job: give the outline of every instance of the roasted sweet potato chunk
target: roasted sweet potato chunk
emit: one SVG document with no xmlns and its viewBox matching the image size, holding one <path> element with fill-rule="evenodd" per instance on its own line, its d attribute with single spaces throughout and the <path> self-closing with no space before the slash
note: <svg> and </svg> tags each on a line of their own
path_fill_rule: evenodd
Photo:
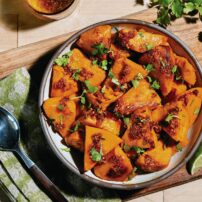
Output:
<svg viewBox="0 0 202 202">
<path fill-rule="evenodd" d="M 78 79 L 83 82 L 83 81 L 87 80 L 94 86 L 99 86 L 104 80 L 106 76 L 105 71 L 98 67 L 100 66 L 96 65 L 93 65 L 91 61 L 87 58 L 85 56 L 79 49 L 73 49 L 72 52 L 72 54 L 69 59 L 69 64 L 70 69 L 75 70 L 80 70 L 79 76 Z"/>
<path fill-rule="evenodd" d="M 149 82 L 148 84 L 145 80 L 141 80 L 140 79 L 139 84 L 135 89 L 134 87 L 132 88 L 121 97 L 118 99 L 115 107 L 115 111 L 125 115 L 130 114 L 135 110 L 137 109 L 145 106 L 154 107 L 160 104 L 161 102 L 161 100 L 157 93 L 152 89 L 150 87 Z"/>
<path fill-rule="evenodd" d="M 143 53 L 152 49 L 160 45 L 167 45 L 167 37 L 165 36 L 144 31 L 145 30 L 138 31 L 134 29 L 123 29 L 119 31 L 119 40 L 122 46 L 127 48 L 128 49 L 138 52 Z"/>
<path fill-rule="evenodd" d="M 70 132 L 69 130 L 71 126 L 75 120 L 76 116 L 76 106 L 75 102 L 72 101 L 67 98 L 63 97 L 57 97 L 53 98 L 50 98 L 43 103 L 43 109 L 50 122 L 52 123 L 54 130 L 58 132 L 62 137 L 66 137 Z"/>
<path fill-rule="evenodd" d="M 109 49 L 111 44 L 111 31 L 112 27 L 109 25 L 105 25 L 101 26 L 98 26 L 85 32 L 86 33 L 81 34 L 80 38 L 77 42 L 77 45 L 83 50 L 90 54 L 92 54 L 94 49 L 93 46 L 99 44 L 103 44 L 104 46 L 105 47 Z"/>
<path fill-rule="evenodd" d="M 123 84 L 129 82 L 134 79 L 139 74 L 140 74 L 144 77 L 147 76 L 148 72 L 140 65 L 126 58 L 121 58 L 117 60 L 114 63 L 113 68 L 112 66 L 112 71 L 121 84 Z"/>
<path fill-rule="evenodd" d="M 188 113 L 189 119 L 189 126 L 191 126 L 193 124 L 197 117 L 200 111 L 202 98 L 202 88 L 193 88 L 178 96 L 177 100 L 182 102 L 183 107 L 184 106 Z"/>
<path fill-rule="evenodd" d="M 133 169 L 132 165 L 131 165 L 130 161 L 126 155 L 119 146 L 118 146 L 106 156 L 105 161 L 99 165 L 95 166 L 94 168 L 94 172 L 96 176 L 100 178 L 105 180 L 116 181 L 126 181 L 131 173 Z"/>
<path fill-rule="evenodd" d="M 163 105 L 158 105 L 158 106 L 152 109 L 151 112 L 151 117 L 152 121 L 156 122 L 160 122 L 165 118 L 166 114 L 166 112 Z"/>
<path fill-rule="evenodd" d="M 102 161 L 103 156 L 104 156 L 112 150 L 118 145 L 122 142 L 122 140 L 114 134 L 113 134 L 110 132 L 103 129 L 96 128 L 88 126 L 86 126 L 85 148 L 84 161 L 84 170 L 86 171 L 92 169 L 98 162 Z"/>
<path fill-rule="evenodd" d="M 82 152 L 84 151 L 84 136 L 81 132 L 77 131 L 75 132 L 74 132 L 70 134 L 69 134 L 64 138 L 67 145 L 70 146 L 71 146 L 76 149 Z"/>
<path fill-rule="evenodd" d="M 128 128 L 124 134 L 122 138 L 124 143 L 125 144 L 131 147 L 134 146 L 136 146 L 142 148 L 154 148 L 156 144 L 157 140 L 157 136 L 154 131 L 153 127 L 153 123 L 151 119 L 151 111 L 146 107 L 145 107 L 135 110 L 131 118 L 131 123 L 130 123 Z"/>
<path fill-rule="evenodd" d="M 121 121 L 115 117 L 110 113 L 95 113 L 97 112 L 90 110 L 92 111 L 87 112 L 84 116 L 80 118 L 80 122 L 84 125 L 87 125 L 99 128 L 104 129 L 108 131 L 113 133 L 114 134 L 119 135 L 121 125 Z"/>
<path fill-rule="evenodd" d="M 77 93 L 78 89 L 78 87 L 77 82 L 72 79 L 70 75 L 70 74 L 65 73 L 64 68 L 63 68 L 59 66 L 55 65 L 54 67 L 53 65 L 52 80 L 51 87 L 51 91 L 50 96 L 53 97 L 60 97 L 65 96 L 67 97 L 73 94 Z"/>
<path fill-rule="evenodd" d="M 186 58 L 175 55 L 175 63 L 179 69 L 183 79 L 185 81 L 189 84 L 192 85 L 194 85 L 196 81 L 196 75 L 194 67 L 192 66 Z"/>
<path fill-rule="evenodd" d="M 95 93 L 87 93 L 87 97 L 90 103 L 95 106 L 103 110 L 107 110 L 106 109 L 110 104 L 114 102 L 120 97 L 124 94 L 123 93 L 120 89 L 119 87 L 112 83 L 110 78 L 108 78 L 104 83 L 103 87 Z M 115 88 L 114 86 L 116 86 L 116 89 Z"/>
<path fill-rule="evenodd" d="M 182 102 L 178 101 L 177 102 L 169 103 L 168 103 L 164 106 L 166 111 L 167 111 L 167 114 L 164 120 L 163 125 L 164 125 L 163 130 L 173 139 L 177 142 L 181 142 L 180 143 L 183 147 L 187 145 L 188 141 L 187 135 L 189 127 L 189 119 L 187 111 L 183 105 Z"/>
<path fill-rule="evenodd" d="M 111 52 L 110 51 L 109 55 L 112 59 L 116 60 L 120 58 L 128 58 L 130 55 L 131 54 L 127 51 L 123 49 L 122 49 L 118 46 L 114 44 L 111 44 L 110 50 Z"/>
<path fill-rule="evenodd" d="M 154 149 L 147 151 L 142 155 L 138 157 L 138 158 L 136 161 L 136 165 L 146 172 L 154 172 L 159 171 L 167 167 L 170 161 L 172 154 L 172 149 L 168 147 L 164 148 L 163 144 L 160 140 L 157 145 Z"/>
<path fill-rule="evenodd" d="M 168 46 L 159 46 L 143 54 L 140 58 L 139 62 L 144 65 L 151 64 L 153 65 L 154 71 L 151 71 L 151 76 L 152 76 L 158 80 L 160 84 L 160 88 L 163 96 L 167 96 L 171 91 L 173 87 L 174 83 L 174 75 L 172 72 L 172 70 L 175 64 L 175 60 L 174 55 L 172 49 Z"/>
</svg>

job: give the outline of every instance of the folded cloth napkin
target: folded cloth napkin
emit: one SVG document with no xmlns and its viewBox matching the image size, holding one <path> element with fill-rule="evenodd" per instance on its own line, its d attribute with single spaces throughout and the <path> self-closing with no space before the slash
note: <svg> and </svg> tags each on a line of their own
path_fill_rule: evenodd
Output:
<svg viewBox="0 0 202 202">
<path fill-rule="evenodd" d="M 115 191 L 101 188 L 85 182 L 80 178 L 62 165 L 58 159 L 52 153 L 44 138 L 40 125 L 38 115 L 38 107 L 37 107 L 39 83 L 38 76 L 38 71 L 36 75 L 30 75 L 25 68 L 21 68 L 6 78 L 0 81 L 0 106 L 2 106 L 14 114 L 19 121 L 21 126 L 21 141 L 20 143 L 23 148 L 34 161 L 48 176 L 52 181 L 56 183 L 61 191 L 69 201 L 80 201 L 78 202 L 87 201 L 120 201 Z M 21 164 L 13 153 L 11 152 L 0 151 L 0 187 L 7 195 L 11 201 L 36 201 L 40 202 L 41 201 L 45 202 L 51 201 L 48 197 L 37 185 L 30 176 L 25 168 Z"/>
</svg>

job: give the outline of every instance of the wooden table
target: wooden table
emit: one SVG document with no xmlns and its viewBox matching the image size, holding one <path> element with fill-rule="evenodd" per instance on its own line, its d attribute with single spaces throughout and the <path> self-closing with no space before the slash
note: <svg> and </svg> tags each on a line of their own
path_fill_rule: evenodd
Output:
<svg viewBox="0 0 202 202">
<path fill-rule="evenodd" d="M 75 30 L 79 29 L 95 22 L 115 18 L 146 9 L 146 5 L 136 4 L 134 0 L 80 0 L 80 4 L 72 15 L 67 18 L 60 21 L 48 23 L 37 19 L 29 13 L 25 9 L 22 5 L 22 0 L 0 0 L 0 51 L 3 51 L 35 42 L 69 32 Z M 150 202 L 148 201 L 157 202 L 198 202 L 202 201 L 202 179 L 197 181 L 156 193 L 145 196 L 137 199 L 131 200 L 131 202 Z M 1 201 L 1 195 L 0 198 Z"/>
</svg>

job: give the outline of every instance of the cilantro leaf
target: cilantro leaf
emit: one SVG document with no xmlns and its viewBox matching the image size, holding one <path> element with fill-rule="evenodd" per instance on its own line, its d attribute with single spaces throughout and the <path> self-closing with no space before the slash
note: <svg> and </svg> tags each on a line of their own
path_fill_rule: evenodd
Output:
<svg viewBox="0 0 202 202">
<path fill-rule="evenodd" d="M 151 64 L 146 64 L 148 65 L 144 66 L 145 70 L 148 72 L 154 71 L 153 65 Z"/>
<path fill-rule="evenodd" d="M 158 81 L 156 80 L 154 80 L 151 86 L 152 88 L 157 90 L 160 89 L 160 85 Z"/>
<path fill-rule="evenodd" d="M 123 117 L 124 124 L 127 125 L 129 124 L 130 118 L 128 117 Z"/>
<path fill-rule="evenodd" d="M 75 126 L 71 129 L 70 130 L 71 132 L 75 132 L 78 131 L 79 128 L 81 124 L 80 125 L 80 121 L 78 121 Z"/>
<path fill-rule="evenodd" d="M 179 117 L 171 113 L 169 113 L 165 119 L 166 122 L 169 123 L 170 123 L 170 122 L 173 118 L 177 118 Z"/>
<path fill-rule="evenodd" d="M 77 81 L 79 80 L 79 75 L 81 71 L 82 70 L 78 69 L 73 73 L 72 78 Z"/>
<path fill-rule="evenodd" d="M 192 2 L 188 2 L 184 4 L 186 5 L 185 6 L 183 10 L 184 13 L 187 14 L 193 11 L 194 9 L 195 11 L 195 6 Z"/>
<path fill-rule="evenodd" d="M 134 151 L 138 154 L 142 154 L 146 151 L 145 150 L 137 146 L 133 146 L 132 145 L 131 150 L 136 150 Z"/>
<path fill-rule="evenodd" d="M 94 56 L 101 56 L 108 53 L 109 51 L 110 50 L 103 45 L 105 44 L 100 43 L 102 44 L 95 44 L 93 47 L 94 49 L 92 53 Z"/>
<path fill-rule="evenodd" d="M 58 110 L 62 111 L 63 110 L 63 106 L 64 105 L 60 104 L 57 106 Z"/>
<path fill-rule="evenodd" d="M 73 53 L 74 52 L 70 51 L 69 52 L 63 55 L 58 57 L 58 58 L 55 59 L 54 63 L 60 66 L 65 67 L 69 62 L 69 58 Z"/>
<path fill-rule="evenodd" d="M 181 1 L 182 0 L 174 0 L 171 7 L 172 13 L 174 16 L 178 18 L 182 16 L 183 12 L 183 5 Z"/>
<path fill-rule="evenodd" d="M 137 79 L 131 81 L 134 88 L 137 88 L 139 85 L 139 80 L 135 80 Z"/>
<path fill-rule="evenodd" d="M 89 80 L 85 80 L 84 82 L 87 88 L 88 92 L 93 93 L 97 92 L 98 88 L 99 87 L 93 86 L 91 85 Z"/>
<path fill-rule="evenodd" d="M 112 80 L 111 79 L 112 83 L 113 83 L 119 86 L 120 84 L 118 80 L 115 76 L 111 70 L 110 69 L 108 75 Z"/>
<path fill-rule="evenodd" d="M 172 72 L 174 75 L 177 71 L 177 67 L 178 66 L 174 65 L 171 71 L 172 71 Z"/>
<path fill-rule="evenodd" d="M 194 115 L 198 115 L 200 111 L 200 108 L 196 108 L 194 111 Z"/>
<path fill-rule="evenodd" d="M 93 147 L 90 151 L 90 153 L 91 157 L 94 162 L 98 162 L 102 160 L 102 152 L 101 151 L 99 152 Z"/>
<path fill-rule="evenodd" d="M 182 151 L 182 147 L 180 143 L 179 142 L 176 146 L 176 148 L 178 152 L 181 151 Z"/>
<path fill-rule="evenodd" d="M 61 148 L 61 150 L 66 152 L 70 152 L 72 150 L 68 147 L 64 148 Z"/>
</svg>

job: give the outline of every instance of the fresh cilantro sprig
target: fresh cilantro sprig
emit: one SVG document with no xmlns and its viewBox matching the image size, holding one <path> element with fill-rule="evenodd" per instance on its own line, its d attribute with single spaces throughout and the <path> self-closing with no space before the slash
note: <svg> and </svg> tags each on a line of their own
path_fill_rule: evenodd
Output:
<svg viewBox="0 0 202 202">
<path fill-rule="evenodd" d="M 92 86 L 89 80 L 85 80 L 84 82 L 86 87 L 88 91 L 88 92 L 93 93 L 97 92 L 98 88 L 99 87 L 93 86 Z"/>
<path fill-rule="evenodd" d="M 158 16 L 156 20 L 157 23 L 163 26 L 167 26 L 171 21 L 173 19 L 182 17 L 184 15 L 189 14 L 194 11 L 194 12 L 198 12 L 201 17 L 202 13 L 202 1 L 200 0 L 151 0 L 151 5 L 153 6 L 157 6 L 158 10 Z"/>
<path fill-rule="evenodd" d="M 102 156 L 103 156 L 101 148 L 100 151 L 97 151 L 94 147 L 92 148 L 91 148 L 90 152 L 91 158 L 94 162 L 98 162 L 102 160 Z"/>
</svg>

